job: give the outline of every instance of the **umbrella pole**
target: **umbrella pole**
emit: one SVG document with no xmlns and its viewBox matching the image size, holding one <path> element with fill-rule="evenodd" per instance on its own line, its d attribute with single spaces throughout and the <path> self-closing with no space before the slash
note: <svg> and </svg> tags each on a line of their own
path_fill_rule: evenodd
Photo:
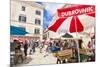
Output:
<svg viewBox="0 0 100 67">
<path fill-rule="evenodd" d="M 79 46 L 78 40 L 77 39 L 77 44 L 78 56 L 78 62 L 80 62 L 80 57 Z M 74 16 L 75 22 L 76 34 L 77 38 L 78 37 L 77 26 L 76 21 L 77 23 L 76 18 L 76 16 Z"/>
<path fill-rule="evenodd" d="M 78 39 L 77 41 L 77 45 L 78 57 L 78 62 L 80 62 L 80 55 L 79 46 Z M 78 37 L 78 33 L 76 33 L 77 38 Z"/>
</svg>

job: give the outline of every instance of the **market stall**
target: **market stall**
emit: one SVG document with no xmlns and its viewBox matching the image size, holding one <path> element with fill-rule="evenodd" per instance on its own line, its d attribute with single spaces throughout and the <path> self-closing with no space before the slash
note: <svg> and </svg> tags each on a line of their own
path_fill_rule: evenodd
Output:
<svg viewBox="0 0 100 67">
<path fill-rule="evenodd" d="M 91 29 L 91 27 L 95 27 L 95 6 L 93 5 L 73 5 L 75 6 L 70 6 L 72 7 L 58 9 L 57 13 L 58 15 L 57 21 L 56 19 L 55 22 L 51 24 L 48 28 L 48 30 L 49 30 L 60 33 L 64 33 L 68 32 L 71 33 L 75 33 L 77 38 L 78 36 L 79 38 L 78 34 L 82 32 L 84 32 L 88 29 Z M 77 40 L 77 46 L 78 56 L 78 60 L 80 63 L 81 59 L 80 53 L 83 51 L 84 54 L 84 51 L 82 50 L 80 50 L 79 45 L 80 45 Z M 89 50 L 85 50 L 86 52 Z"/>
</svg>

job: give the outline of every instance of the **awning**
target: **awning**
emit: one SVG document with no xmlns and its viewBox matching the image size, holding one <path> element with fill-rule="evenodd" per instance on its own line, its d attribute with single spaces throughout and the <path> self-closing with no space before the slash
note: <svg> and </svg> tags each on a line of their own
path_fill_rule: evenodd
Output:
<svg viewBox="0 0 100 67">
<path fill-rule="evenodd" d="M 62 36 L 64 38 L 73 38 L 73 36 L 67 33 Z"/>
<path fill-rule="evenodd" d="M 24 29 L 23 31 L 23 28 L 14 26 L 10 26 L 10 35 L 24 35 L 28 33 L 28 31 L 27 33 Z"/>
</svg>

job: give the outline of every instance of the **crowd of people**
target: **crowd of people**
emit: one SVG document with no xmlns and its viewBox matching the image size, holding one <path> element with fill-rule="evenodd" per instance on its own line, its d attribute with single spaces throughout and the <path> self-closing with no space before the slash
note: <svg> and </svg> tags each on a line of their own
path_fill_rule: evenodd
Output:
<svg viewBox="0 0 100 67">
<path fill-rule="evenodd" d="M 13 40 L 12 44 L 11 42 L 12 47 L 11 45 L 11 50 L 14 49 L 15 53 L 16 54 L 18 54 L 18 56 L 16 55 L 16 58 L 20 57 L 22 59 L 22 63 L 24 59 L 23 60 L 23 55 L 26 59 L 28 54 L 33 55 L 34 55 L 35 51 L 36 53 L 36 48 L 39 48 L 40 52 L 41 53 L 42 53 L 44 48 L 45 48 L 45 53 L 44 58 L 49 55 L 49 54 L 53 52 L 52 49 L 56 47 L 56 48 L 60 48 L 58 50 L 60 51 L 68 49 L 72 49 L 72 51 L 73 55 L 72 53 L 73 57 L 71 58 L 76 59 L 76 62 L 78 62 L 78 54 L 77 45 L 79 45 L 79 48 L 82 49 L 83 48 L 82 45 L 83 41 L 81 40 L 75 39 L 61 40 L 51 40 L 47 41 L 45 40 L 41 41 L 41 40 L 36 41 L 31 39 L 32 40 L 26 40 L 23 42 L 22 40 L 21 42 L 18 40 Z M 91 42 L 90 41 L 87 47 L 91 49 L 95 49 L 95 48 L 93 44 L 94 43 L 90 43 L 93 42 L 95 42 L 91 40 Z M 56 64 L 57 62 L 57 64 L 62 62 L 61 61 L 61 60 L 57 58 Z M 62 63 L 66 63 L 66 60 L 63 60 Z M 95 51 L 93 51 L 94 53 L 95 56 Z M 29 54 L 28 52 L 29 49 Z M 17 63 L 16 61 L 15 63 Z"/>
<path fill-rule="evenodd" d="M 12 53 L 13 50 L 15 54 L 14 57 L 14 63 L 17 64 L 19 59 L 21 59 L 22 63 L 24 60 L 25 59 L 27 59 L 27 55 L 30 54 L 30 55 L 35 52 L 35 48 L 38 46 L 38 42 L 36 41 L 31 40 L 29 43 L 29 40 L 21 41 L 17 39 L 18 40 L 14 39 L 11 43 L 10 45 L 11 45 L 10 49 Z M 28 52 L 29 49 L 29 54 Z"/>
</svg>

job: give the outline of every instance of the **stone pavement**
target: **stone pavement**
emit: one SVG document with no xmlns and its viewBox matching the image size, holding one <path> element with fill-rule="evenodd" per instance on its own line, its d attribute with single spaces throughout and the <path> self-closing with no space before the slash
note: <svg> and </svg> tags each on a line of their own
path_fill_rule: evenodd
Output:
<svg viewBox="0 0 100 67">
<path fill-rule="evenodd" d="M 30 55 L 27 56 L 31 58 L 31 61 L 27 63 L 16 65 L 13 67 L 24 67 L 28 65 L 28 66 L 31 65 L 35 65 L 48 64 L 56 64 L 56 60 L 58 60 L 54 57 L 53 56 L 51 53 L 46 53 L 45 51 L 45 47 L 42 52 L 41 54 L 39 48 L 36 48 L 36 52 L 34 54 Z"/>
</svg>

